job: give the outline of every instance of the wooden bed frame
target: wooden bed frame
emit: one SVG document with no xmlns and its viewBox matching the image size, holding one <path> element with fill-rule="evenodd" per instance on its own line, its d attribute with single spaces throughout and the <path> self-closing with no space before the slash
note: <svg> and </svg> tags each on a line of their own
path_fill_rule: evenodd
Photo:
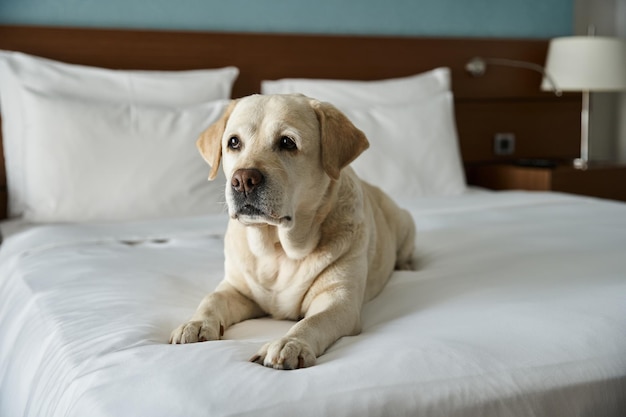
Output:
<svg viewBox="0 0 626 417">
<path fill-rule="evenodd" d="M 259 92 L 261 80 L 295 77 L 371 80 L 411 75 L 442 66 L 451 67 L 457 124 L 463 161 L 467 166 L 504 159 L 529 158 L 547 158 L 570 159 L 578 155 L 579 150 L 581 97 L 575 93 L 558 97 L 540 90 L 541 75 L 529 70 L 507 67 L 489 67 L 486 76 L 475 78 L 465 72 L 466 61 L 476 56 L 521 60 L 543 65 L 548 45 L 548 40 L 352 36 L 290 35 L 157 31 L 9 26 L 0 26 L 0 49 L 21 51 L 66 62 L 120 69 L 176 70 L 219 67 L 233 65 L 240 69 L 240 75 L 234 87 L 233 96 L 238 97 Z M 516 149 L 514 154 L 504 157 L 494 155 L 493 138 L 497 132 L 510 132 L 516 134 Z M 2 157 L 0 171 L 0 218 L 6 217 L 6 202 L 7 198 L 4 162 Z"/>
</svg>

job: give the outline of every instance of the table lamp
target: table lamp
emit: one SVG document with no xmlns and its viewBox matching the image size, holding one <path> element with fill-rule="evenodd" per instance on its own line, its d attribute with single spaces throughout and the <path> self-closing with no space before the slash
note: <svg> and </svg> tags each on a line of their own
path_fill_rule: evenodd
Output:
<svg viewBox="0 0 626 417">
<path fill-rule="evenodd" d="M 542 90 L 552 91 L 554 82 L 560 91 L 582 92 L 581 129 L 581 144 L 580 157 L 574 160 L 574 166 L 584 170 L 589 164 L 589 125 L 590 103 L 589 96 L 590 92 L 609 92 L 626 90 L 626 41 L 618 38 L 587 36 L 573 36 L 553 38 L 549 45 L 545 68 L 545 72 L 551 75 L 551 80 L 544 77 L 542 84 Z"/>
</svg>

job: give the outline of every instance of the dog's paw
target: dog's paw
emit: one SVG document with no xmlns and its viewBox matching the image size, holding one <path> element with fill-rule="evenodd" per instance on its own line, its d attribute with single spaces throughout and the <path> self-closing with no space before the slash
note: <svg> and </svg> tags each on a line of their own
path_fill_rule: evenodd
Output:
<svg viewBox="0 0 626 417">
<path fill-rule="evenodd" d="M 307 343 L 295 338 L 285 337 L 265 344 L 257 354 L 250 359 L 251 362 L 258 363 L 270 368 L 288 370 L 302 368 L 314 365 L 316 360 L 316 356 L 311 347 Z"/>
<path fill-rule="evenodd" d="M 224 333 L 224 328 L 216 318 L 208 318 L 198 321 L 190 321 L 179 326 L 179 327 L 172 331 L 169 343 L 174 344 L 180 344 L 200 342 L 214 340 L 219 340 Z"/>
</svg>

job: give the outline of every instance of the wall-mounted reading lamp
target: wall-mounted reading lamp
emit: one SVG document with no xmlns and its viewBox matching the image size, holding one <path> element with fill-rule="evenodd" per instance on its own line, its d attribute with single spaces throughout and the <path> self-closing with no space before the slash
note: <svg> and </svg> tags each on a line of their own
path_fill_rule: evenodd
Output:
<svg viewBox="0 0 626 417">
<path fill-rule="evenodd" d="M 540 65 L 528 62 L 508 59 L 496 58 L 489 58 L 475 57 L 466 63 L 465 68 L 467 72 L 476 77 L 483 76 L 486 72 L 488 65 L 504 66 L 529 69 L 538 72 L 543 75 L 545 80 L 550 84 L 551 88 L 555 95 L 559 96 L 563 95 L 561 91 L 557 86 L 550 74 Z"/>
</svg>

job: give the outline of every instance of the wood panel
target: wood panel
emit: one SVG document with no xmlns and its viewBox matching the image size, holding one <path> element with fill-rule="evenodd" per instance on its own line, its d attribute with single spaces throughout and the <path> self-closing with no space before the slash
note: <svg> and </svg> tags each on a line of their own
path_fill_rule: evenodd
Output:
<svg viewBox="0 0 626 417">
<path fill-rule="evenodd" d="M 457 128 L 461 139 L 460 145 L 464 161 L 468 163 L 526 158 L 572 159 L 580 155 L 580 119 L 581 103 L 579 95 L 569 95 L 559 100 L 546 99 L 542 100 L 531 99 L 525 100 L 457 100 L 456 105 Z M 513 133 L 515 137 L 515 149 L 512 154 L 499 156 L 494 154 L 494 133 Z"/>
<path fill-rule="evenodd" d="M 240 96 L 258 92 L 261 80 L 285 77 L 310 77 L 366 80 L 410 75 L 440 66 L 452 68 L 453 86 L 457 98 L 550 97 L 549 93 L 539 92 L 540 74 L 520 68 L 490 67 L 485 77 L 475 78 L 467 74 L 464 69 L 465 63 L 474 56 L 502 57 L 543 64 L 547 48 L 546 40 L 385 37 L 357 36 L 284 35 L 92 29 L 0 26 L 0 49 L 18 50 L 68 62 L 122 69 L 156 69 L 171 70 L 236 65 L 242 70 L 233 95 Z"/>
<path fill-rule="evenodd" d="M 451 67 L 457 121 L 463 158 L 468 163 L 498 159 L 493 153 L 493 135 L 498 132 L 511 132 L 517 135 L 518 153 L 513 157 L 557 157 L 568 158 L 577 155 L 580 128 L 578 121 L 581 97 L 569 95 L 559 98 L 540 90 L 541 74 L 524 69 L 504 67 L 489 67 L 485 77 L 475 78 L 466 73 L 464 68 L 467 61 L 476 56 L 511 59 L 543 64 L 548 44 L 547 40 L 501 39 L 430 38 L 367 36 L 274 35 L 268 34 L 187 32 L 9 26 L 0 26 L 0 49 L 15 50 L 72 63 L 119 69 L 177 70 L 217 67 L 231 65 L 238 66 L 241 72 L 234 86 L 233 96 L 238 97 L 259 92 L 261 80 L 288 77 L 302 77 L 369 80 L 411 75 L 442 66 Z"/>
</svg>

